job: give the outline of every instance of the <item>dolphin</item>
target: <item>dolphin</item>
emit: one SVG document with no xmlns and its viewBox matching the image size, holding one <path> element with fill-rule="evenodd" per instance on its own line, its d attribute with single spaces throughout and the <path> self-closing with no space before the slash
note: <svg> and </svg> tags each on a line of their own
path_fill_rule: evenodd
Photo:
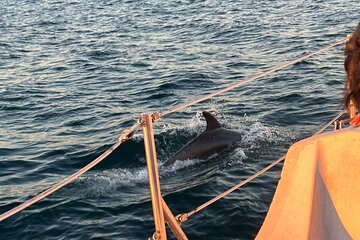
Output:
<svg viewBox="0 0 360 240">
<path fill-rule="evenodd" d="M 204 111 L 202 113 L 206 120 L 207 125 L 205 131 L 189 142 L 184 146 L 162 165 L 167 166 L 172 164 L 177 160 L 200 159 L 206 159 L 213 155 L 222 151 L 232 146 L 237 142 L 241 141 L 241 134 L 238 132 L 230 130 L 223 128 L 216 118 L 208 112 Z"/>
</svg>

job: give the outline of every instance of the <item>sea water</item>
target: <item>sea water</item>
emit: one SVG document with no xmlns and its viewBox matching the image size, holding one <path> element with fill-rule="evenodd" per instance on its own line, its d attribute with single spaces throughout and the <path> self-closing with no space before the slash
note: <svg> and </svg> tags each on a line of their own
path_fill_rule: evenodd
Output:
<svg viewBox="0 0 360 240">
<path fill-rule="evenodd" d="M 359 20 L 360 4 L 356 1 L 317 0 L 272 1 L 232 0 L 187 1 L 59 0 L 55 1 L 3 0 L 0 9 L 0 213 L 5 212 L 41 192 L 87 164 L 116 142 L 121 131 L 133 125 L 143 112 L 162 112 L 234 83 L 248 79 L 262 72 L 336 42 L 351 33 Z M 162 192 L 165 200 L 174 214 L 188 212 L 253 174 L 284 154 L 291 144 L 311 135 L 340 111 L 344 84 L 343 49 L 341 45 L 242 87 L 163 118 L 154 124 Z M 154 228 L 144 152 L 143 136 L 140 131 L 104 161 L 74 182 L 36 204 L 0 223 L 0 239 L 145 239 L 153 235 Z M 193 216 L 182 226 L 189 239 L 253 239 L 261 226 L 270 205 L 281 171 L 282 163 L 267 173 Z M 225 127 L 243 133 L 243 138 L 235 150 L 219 154 L 207 161 L 191 160 L 177 163 L 170 167 L 160 166 L 175 152 L 204 129 L 205 124 L 200 112 L 205 110 L 212 112 Z"/>
</svg>

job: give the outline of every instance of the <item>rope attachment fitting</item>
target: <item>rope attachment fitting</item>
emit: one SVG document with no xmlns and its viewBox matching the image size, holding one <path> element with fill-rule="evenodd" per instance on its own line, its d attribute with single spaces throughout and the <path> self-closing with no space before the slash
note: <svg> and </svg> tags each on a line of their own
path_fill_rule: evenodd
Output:
<svg viewBox="0 0 360 240">
<path fill-rule="evenodd" d="M 137 124 L 133 125 L 130 129 L 123 130 L 118 140 L 122 143 L 126 141 L 132 137 L 140 127 L 143 127 L 145 123 L 145 118 L 147 114 L 141 114 L 140 118 L 138 120 Z M 162 115 L 158 112 L 154 112 L 156 113 L 151 113 L 152 118 L 152 122 L 154 123 L 160 120 L 161 116 Z"/>
<path fill-rule="evenodd" d="M 188 220 L 189 214 L 187 213 L 182 213 L 184 214 L 180 214 L 175 217 L 178 222 L 180 225 L 184 222 Z"/>
<path fill-rule="evenodd" d="M 135 131 L 132 131 L 128 129 L 126 130 L 124 130 L 119 138 L 119 142 L 123 143 L 124 142 L 128 140 L 130 138 L 135 134 Z"/>
<path fill-rule="evenodd" d="M 160 120 L 162 115 L 160 114 L 162 113 L 156 112 L 155 113 L 151 113 L 150 112 L 151 116 L 152 123 L 154 123 Z M 145 123 L 145 120 L 148 114 L 147 113 L 143 113 L 138 120 L 139 127 L 144 127 Z"/>
<path fill-rule="evenodd" d="M 137 121 L 139 122 L 134 125 L 129 129 L 124 130 L 120 136 L 118 140 L 121 144 L 122 143 L 130 139 L 136 132 L 141 126 L 141 125 L 140 121 Z"/>
<path fill-rule="evenodd" d="M 160 235 L 158 231 L 155 231 L 151 238 L 148 238 L 148 240 L 160 240 L 161 239 Z"/>
</svg>

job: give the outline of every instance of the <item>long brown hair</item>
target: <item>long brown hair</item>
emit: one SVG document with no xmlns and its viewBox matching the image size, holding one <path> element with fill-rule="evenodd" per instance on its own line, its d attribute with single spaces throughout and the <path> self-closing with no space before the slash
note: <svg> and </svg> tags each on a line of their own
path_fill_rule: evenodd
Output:
<svg viewBox="0 0 360 240">
<path fill-rule="evenodd" d="M 344 67 L 346 72 L 346 76 L 345 91 L 343 101 L 343 108 L 349 108 L 350 102 L 352 100 L 355 106 L 358 111 L 360 110 L 360 21 L 354 32 L 350 38 L 346 43 L 345 50 L 345 56 Z"/>
</svg>

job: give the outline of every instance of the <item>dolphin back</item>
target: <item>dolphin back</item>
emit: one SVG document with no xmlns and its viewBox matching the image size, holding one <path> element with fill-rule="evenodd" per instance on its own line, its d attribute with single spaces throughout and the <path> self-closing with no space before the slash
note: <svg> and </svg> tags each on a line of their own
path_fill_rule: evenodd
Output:
<svg viewBox="0 0 360 240">
<path fill-rule="evenodd" d="M 204 111 L 203 114 L 206 120 L 207 124 L 205 131 L 195 138 L 189 142 L 176 153 L 170 159 L 164 163 L 164 166 L 168 166 L 172 164 L 177 160 L 200 159 L 206 159 L 215 154 L 220 152 L 224 150 L 235 143 L 241 140 L 241 136 L 239 132 L 229 130 L 222 128 L 220 123 L 216 120 L 214 116 L 209 113 Z"/>
</svg>

